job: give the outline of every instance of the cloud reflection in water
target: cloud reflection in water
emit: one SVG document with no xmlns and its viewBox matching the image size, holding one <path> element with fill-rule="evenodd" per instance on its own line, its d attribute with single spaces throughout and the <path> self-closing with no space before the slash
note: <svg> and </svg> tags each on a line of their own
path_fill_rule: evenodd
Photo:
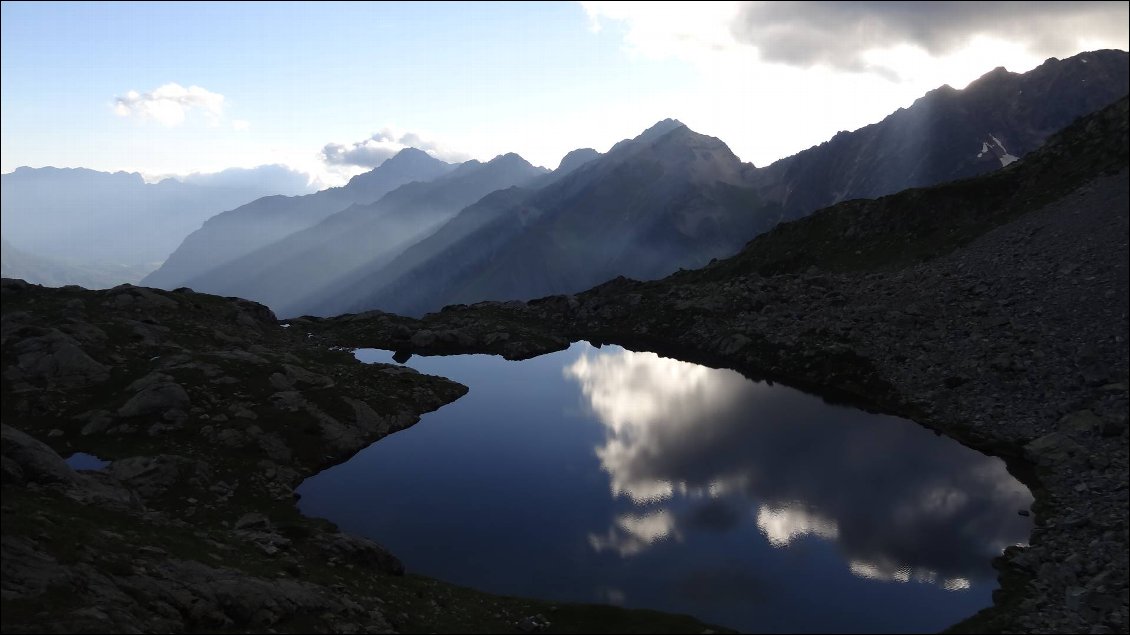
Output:
<svg viewBox="0 0 1130 635">
<path fill-rule="evenodd" d="M 773 547 L 785 548 L 807 536 L 835 542 L 853 574 L 875 580 L 929 582 L 951 590 L 969 587 L 969 580 L 993 577 L 989 561 L 1007 545 L 1025 542 L 1031 526 L 1015 512 L 1031 505 L 1031 493 L 1008 474 L 1002 461 L 974 452 L 908 421 L 830 405 L 793 389 L 749 381 L 737 373 L 631 351 L 602 352 L 589 348 L 563 370 L 565 377 L 577 382 L 592 413 L 606 428 L 606 439 L 595 451 L 609 479 L 612 497 L 628 499 L 639 510 L 617 516 L 606 534 L 590 534 L 589 543 L 596 551 L 613 550 L 626 558 L 688 532 L 725 531 L 742 522 L 753 522 Z"/>
</svg>

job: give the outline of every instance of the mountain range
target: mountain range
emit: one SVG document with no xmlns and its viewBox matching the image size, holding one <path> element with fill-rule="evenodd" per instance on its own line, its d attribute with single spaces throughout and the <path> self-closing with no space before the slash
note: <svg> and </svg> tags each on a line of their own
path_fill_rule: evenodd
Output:
<svg viewBox="0 0 1130 635">
<path fill-rule="evenodd" d="M 896 111 L 882 121 L 851 132 L 840 132 L 827 142 L 767 166 L 756 174 L 757 189 L 767 200 L 781 204 L 786 219 L 804 216 L 813 210 L 851 198 L 875 198 L 913 187 L 921 187 L 978 175 L 1000 167 L 1038 148 L 1048 137 L 1081 116 L 1094 112 L 1125 95 L 1129 90 L 1127 52 L 1108 50 L 1084 53 L 1062 60 L 1053 58 L 1027 73 L 1017 74 L 998 67 L 959 91 L 945 85 L 916 100 L 912 106 Z"/>
<path fill-rule="evenodd" d="M 407 149 L 369 172 L 353 177 L 345 186 L 332 188 L 303 196 L 268 196 L 210 218 L 202 227 L 187 236 L 160 268 L 144 279 L 143 284 L 165 288 L 177 287 L 217 267 L 223 266 L 287 236 L 315 225 L 325 218 L 354 204 L 366 204 L 374 202 L 390 191 L 410 182 L 431 180 L 452 170 L 454 166 L 433 158 L 419 150 Z"/>
<path fill-rule="evenodd" d="M 505 193 L 486 198 L 386 265 L 361 268 L 328 292 L 309 301 L 279 307 L 284 314 L 328 315 L 374 309 L 417 315 L 451 304 L 490 299 L 521 299 L 579 291 L 619 275 L 650 280 L 736 253 L 747 241 L 780 223 L 847 199 L 873 197 L 995 170 L 1032 150 L 1055 131 L 1127 94 L 1128 55 L 1120 51 L 1097 51 L 1062 60 L 1051 59 L 1025 75 L 998 68 L 959 91 L 943 86 L 881 121 L 759 169 L 739 161 L 720 140 L 695 133 L 676 121 L 662 122 L 635 139 L 623 141 L 604 156 L 591 159 L 568 176 L 537 191 Z"/>
<path fill-rule="evenodd" d="M 124 172 L 108 173 L 82 168 L 22 167 L 0 177 L 0 223 L 4 241 L 4 275 L 14 275 L 18 271 L 32 281 L 53 284 L 80 284 L 84 286 L 111 286 L 125 282 L 136 282 L 160 264 L 183 239 L 210 216 L 282 189 L 297 192 L 307 190 L 307 177 L 282 166 L 262 166 L 251 169 L 233 169 L 214 174 L 192 174 L 182 180 L 171 178 L 147 184 L 141 174 Z"/>
<path fill-rule="evenodd" d="M 485 163 L 469 160 L 432 181 L 406 183 L 369 204 L 353 204 L 316 224 L 190 279 L 185 283 L 188 287 L 207 289 L 213 293 L 251 298 L 274 307 L 282 306 L 304 290 L 322 288 L 345 273 L 368 262 L 383 262 L 403 248 L 422 238 L 470 204 L 493 191 L 529 182 L 545 172 L 514 154 L 506 154 Z M 407 150 L 392 159 L 401 158 Z"/>
<path fill-rule="evenodd" d="M 736 251 L 748 238 L 771 225 L 758 225 L 764 218 L 744 212 L 758 201 L 747 183 L 753 167 L 738 160 L 720 140 L 697 134 L 676 120 L 664 120 L 634 139 L 620 142 L 606 154 L 588 161 L 567 175 L 539 189 L 501 193 L 468 209 L 424 242 L 404 252 L 385 271 L 359 272 L 336 297 L 289 309 L 295 313 L 329 313 L 377 307 L 412 314 L 438 308 L 443 304 L 492 298 L 515 299 L 584 289 L 618 274 L 646 278 L 684 266 L 703 264 L 718 254 Z"/>
<path fill-rule="evenodd" d="M 1061 60 L 1053 58 L 1024 75 L 997 68 L 959 91 L 944 85 L 875 124 L 838 134 L 827 142 L 761 168 L 740 161 L 721 140 L 694 132 L 677 120 L 663 120 L 634 138 L 621 141 L 604 154 L 586 148 L 569 154 L 554 172 L 536 168 L 516 155 L 503 155 L 487 163 L 445 164 L 418 150 L 408 149 L 344 186 L 301 197 L 267 197 L 212 217 L 142 283 L 165 288 L 187 286 L 200 291 L 251 298 L 268 304 L 281 315 L 328 315 L 377 309 L 417 315 L 454 303 L 528 298 L 580 291 L 620 275 L 650 280 L 735 254 L 750 240 L 781 223 L 844 200 L 883 195 L 996 170 L 1035 149 L 1053 132 L 1127 94 L 1130 66 L 1125 51 L 1096 51 Z"/>
</svg>

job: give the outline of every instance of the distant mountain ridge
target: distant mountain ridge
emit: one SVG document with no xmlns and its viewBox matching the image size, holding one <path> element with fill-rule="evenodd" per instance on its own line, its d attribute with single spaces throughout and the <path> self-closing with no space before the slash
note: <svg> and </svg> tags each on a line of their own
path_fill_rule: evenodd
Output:
<svg viewBox="0 0 1130 635">
<path fill-rule="evenodd" d="M 138 185 L 146 183 L 141 173 L 123 171 L 107 172 L 81 167 L 76 168 L 47 166 L 36 168 L 28 166 L 19 166 L 10 173 L 3 176 L 13 176 L 30 181 L 39 181 L 50 182 L 62 176 L 71 176 L 88 179 L 116 180 L 123 184 L 134 184 Z"/>
<path fill-rule="evenodd" d="M 555 172 L 556 173 L 563 175 L 573 171 L 588 162 L 602 155 L 601 153 L 591 148 L 584 148 L 571 151 L 564 156 Z"/>
<path fill-rule="evenodd" d="M 124 172 L 109 173 L 84 168 L 24 167 L 0 176 L 0 229 L 9 247 L 36 258 L 68 265 L 50 275 L 52 283 L 90 282 L 85 276 L 96 271 L 112 276 L 118 271 L 148 271 L 166 258 L 189 233 L 214 214 L 262 196 L 280 184 L 289 183 L 290 187 L 305 187 L 305 176 L 275 165 L 208 175 L 193 175 L 188 183 L 170 177 L 157 183 L 146 183 L 141 174 Z M 74 271 L 78 277 L 63 275 L 66 270 Z M 137 282 L 130 272 L 129 282 Z"/>
<path fill-rule="evenodd" d="M 461 164 L 433 180 L 409 182 L 390 191 L 375 202 L 353 205 L 326 217 L 320 222 L 186 281 L 186 285 L 195 289 L 223 295 L 239 295 L 279 308 L 292 303 L 309 289 L 320 289 L 360 265 L 375 259 L 387 261 L 404 247 L 418 241 L 464 208 L 492 191 L 526 183 L 544 174 L 544 170 L 533 166 L 513 153 L 499 156 L 485 163 L 474 160 Z"/>
<path fill-rule="evenodd" d="M 960 90 L 946 86 L 930 91 L 911 105 L 854 132 L 841 132 L 826 142 L 760 169 L 754 179 L 764 199 L 781 204 L 784 219 L 798 218 L 818 208 L 852 198 L 874 198 L 912 187 L 926 186 L 976 175 L 1001 167 L 1001 159 L 1006 152 L 1013 160 L 1036 149 L 1051 135 L 1078 118 L 1110 104 L 1130 91 L 1128 55 L 1125 51 L 1104 50 L 1084 53 L 1062 60 L 1052 58 L 1025 74 L 1013 73 L 999 66 Z"/>
<path fill-rule="evenodd" d="M 606 154 L 588 161 L 571 173 L 537 191 L 493 196 L 468 209 L 422 245 L 413 247 L 388 266 L 401 268 L 410 260 L 416 265 L 378 290 L 373 283 L 385 279 L 377 270 L 373 280 L 353 279 L 337 298 L 324 298 L 324 305 L 293 307 L 292 311 L 324 314 L 375 307 L 412 314 L 437 308 L 444 303 L 473 301 L 487 297 L 507 299 L 586 288 L 616 275 L 649 276 L 668 267 L 702 266 L 718 251 L 736 251 L 757 229 L 758 218 L 742 212 L 755 194 L 746 184 L 753 166 L 741 162 L 720 140 L 695 133 L 677 121 L 667 119 L 633 139 L 619 142 Z M 368 297 L 353 296 L 352 306 L 341 301 L 363 290 L 370 290 Z M 430 258 L 418 258 L 418 249 L 434 250 Z"/>
<path fill-rule="evenodd" d="M 635 139 L 618 142 L 605 156 L 587 160 L 570 175 L 535 192 L 492 197 L 469 209 L 427 239 L 405 251 L 386 267 L 364 267 L 329 293 L 313 294 L 311 301 L 288 310 L 322 315 L 378 309 L 416 315 L 453 303 L 530 298 L 557 293 L 574 293 L 619 275 L 649 280 L 735 254 L 748 240 L 780 223 L 847 199 L 878 196 L 991 171 L 1039 146 L 1042 141 L 1080 116 L 1096 111 L 1127 93 L 1130 68 L 1125 51 L 1097 51 L 1062 60 L 1053 59 L 1022 75 L 997 68 L 960 91 L 943 86 L 881 121 L 759 169 L 739 162 L 721 141 L 692 132 L 676 120 L 661 121 Z"/>
<path fill-rule="evenodd" d="M 0 269 L 5 277 L 15 277 L 45 286 L 58 287 L 69 285 L 77 285 L 89 289 L 98 289 L 109 288 L 125 283 L 136 283 L 153 269 L 142 265 L 122 265 L 91 263 L 76 263 L 59 259 L 45 257 L 19 249 L 4 239 L 0 241 Z"/>
<path fill-rule="evenodd" d="M 566 155 L 557 170 L 472 186 L 471 176 L 459 197 L 444 198 L 435 184 L 483 165 L 470 161 L 439 177 L 390 190 L 378 203 L 350 204 L 340 191 L 297 200 L 265 199 L 217 218 L 187 241 L 163 269 L 176 270 L 182 255 L 193 254 L 194 269 L 176 280 L 198 290 L 247 296 L 270 304 L 280 315 L 323 315 L 379 309 L 417 315 L 454 303 L 532 298 L 551 294 L 578 292 L 620 275 L 651 280 L 733 255 L 753 238 L 779 224 L 847 199 L 874 197 L 992 171 L 1027 154 L 1065 125 L 1122 97 L 1130 89 L 1128 55 L 1122 51 L 1094 51 L 1063 60 L 1052 59 L 1023 75 L 996 68 L 962 90 L 942 86 L 878 122 L 760 168 L 741 162 L 721 140 L 696 133 L 675 119 L 662 120 L 635 137 L 618 142 L 605 155 L 586 148 Z M 246 216 L 283 220 L 268 232 L 231 242 L 249 230 L 224 224 Z M 159 271 L 144 282 L 160 281 Z"/>
<path fill-rule="evenodd" d="M 448 173 L 456 167 L 413 148 L 406 148 L 371 171 L 354 177 L 345 185 L 298 197 L 270 196 L 258 199 L 210 218 L 201 228 L 186 237 L 161 267 L 143 280 L 143 284 L 164 288 L 183 286 L 189 281 L 214 269 L 243 257 L 299 231 L 312 227 L 325 218 L 352 205 L 372 203 L 399 186 L 415 181 L 427 181 Z"/>
</svg>

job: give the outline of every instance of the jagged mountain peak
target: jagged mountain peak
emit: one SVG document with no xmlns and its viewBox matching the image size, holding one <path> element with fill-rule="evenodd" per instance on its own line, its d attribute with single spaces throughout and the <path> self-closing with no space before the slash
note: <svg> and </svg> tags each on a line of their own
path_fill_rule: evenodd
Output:
<svg viewBox="0 0 1130 635">
<path fill-rule="evenodd" d="M 662 135 L 656 136 L 653 140 L 653 147 L 678 144 L 691 145 L 707 148 L 728 149 L 728 147 L 721 139 L 697 132 L 684 125 L 670 129 Z"/>
<path fill-rule="evenodd" d="M 1061 59 L 1054 57 L 1047 58 L 1040 66 L 1054 66 L 1062 62 L 1077 63 L 1087 63 L 1093 60 L 1101 60 L 1106 59 L 1111 60 L 1127 56 L 1127 51 L 1116 49 L 1097 49 L 1097 50 L 1081 52 L 1070 57 Z"/>
<path fill-rule="evenodd" d="M 441 161 L 425 151 L 412 147 L 406 147 L 393 156 L 387 159 L 385 163 L 395 164 L 399 163 L 416 162 L 428 162 Z"/>
<path fill-rule="evenodd" d="M 984 80 L 988 78 L 1000 77 L 1014 75 L 1018 75 L 1018 73 L 1014 73 L 1010 71 L 1004 66 L 998 66 L 993 69 L 983 74 L 977 81 Z"/>
<path fill-rule="evenodd" d="M 469 160 L 459 165 L 444 178 L 451 179 L 477 178 L 486 173 L 493 173 L 512 172 L 516 170 L 524 172 L 545 172 L 545 168 L 535 167 L 518 154 L 512 152 L 499 155 L 485 162 L 474 159 Z"/>
<path fill-rule="evenodd" d="M 962 92 L 949 84 L 943 84 L 940 86 L 928 91 L 913 101 L 910 107 L 897 109 L 893 114 L 887 117 L 919 107 L 923 104 L 929 103 L 933 100 L 955 97 Z"/>
<path fill-rule="evenodd" d="M 700 183 L 721 182 L 737 184 L 742 182 L 751 166 L 744 164 L 721 139 L 696 132 L 685 126 L 681 126 L 670 130 L 650 143 L 645 156 L 663 163 L 669 169 L 675 170 L 694 182 Z"/>
<path fill-rule="evenodd" d="M 988 93 L 1008 87 L 1009 90 L 1022 80 L 1023 76 L 1019 73 L 1012 72 L 1003 66 L 999 66 L 994 69 L 982 75 L 968 84 L 963 90 L 951 90 L 946 92 L 951 93 L 955 96 L 962 94 L 974 95 Z"/>
<path fill-rule="evenodd" d="M 581 148 L 570 151 L 562 158 L 555 172 L 562 175 L 571 172 L 585 163 L 601 156 L 601 153 L 592 148 Z"/>
<path fill-rule="evenodd" d="M 409 147 L 401 150 L 372 170 L 352 177 L 345 187 L 350 189 L 367 187 L 371 183 L 376 184 L 390 178 L 401 176 L 410 175 L 414 178 L 433 178 L 449 171 L 455 167 L 450 164 L 435 158 L 421 150 Z M 381 189 L 384 190 L 383 183 L 380 183 Z"/>
<path fill-rule="evenodd" d="M 1124 74 L 1128 55 L 1126 51 L 1114 49 L 1105 49 L 1080 53 L 1062 60 L 1054 57 L 1049 58 L 1038 66 L 1024 75 L 1029 83 L 1036 81 L 1046 81 L 1048 77 L 1065 75 L 1069 77 L 1078 74 L 1083 74 L 1091 77 L 1093 81 L 1097 81 L 1100 77 L 1113 75 L 1119 76 Z"/>
<path fill-rule="evenodd" d="M 652 127 L 634 139 L 620 142 L 606 155 L 611 164 L 639 159 L 649 162 L 657 162 L 682 173 L 696 182 L 716 181 L 735 182 L 742 180 L 742 173 L 747 168 L 722 140 L 696 132 L 680 122 L 668 119 Z"/>
<path fill-rule="evenodd" d="M 446 176 L 449 178 L 458 178 L 465 175 L 474 173 L 486 164 L 476 159 L 470 159 L 458 165 Z"/>
<path fill-rule="evenodd" d="M 624 139 L 617 143 L 610 149 L 608 154 L 612 154 L 626 147 L 643 145 L 659 138 L 675 130 L 686 126 L 676 119 L 668 118 L 654 124 L 635 137 L 630 139 Z"/>
<path fill-rule="evenodd" d="M 658 122 L 647 129 L 636 138 L 659 137 L 671 131 L 681 127 L 685 127 L 685 124 L 678 120 L 673 118 L 667 118 Z"/>
<path fill-rule="evenodd" d="M 510 151 L 509 153 L 501 154 L 493 158 L 487 162 L 487 165 L 520 165 L 533 167 L 531 164 L 518 154 Z"/>
</svg>

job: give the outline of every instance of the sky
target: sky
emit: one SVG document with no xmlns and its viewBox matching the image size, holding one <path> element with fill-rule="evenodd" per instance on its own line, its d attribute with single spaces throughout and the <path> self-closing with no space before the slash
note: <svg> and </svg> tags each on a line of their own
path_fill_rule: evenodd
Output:
<svg viewBox="0 0 1130 635">
<path fill-rule="evenodd" d="M 1047 59 L 1103 48 L 1128 49 L 1129 2 L 969 2 L 423 3 L 330 3 L 3 2 L 0 19 L 0 171 L 7 173 L 22 165 L 137 171 L 151 178 L 278 163 L 306 173 L 317 187 L 339 184 L 410 145 L 449 161 L 484 159 L 515 151 L 533 163 L 553 169 L 568 151 L 588 146 L 603 151 L 668 116 L 726 142 L 741 159 L 761 166 L 878 120 L 944 83 L 960 88 L 999 65 L 1023 73 Z"/>
</svg>

